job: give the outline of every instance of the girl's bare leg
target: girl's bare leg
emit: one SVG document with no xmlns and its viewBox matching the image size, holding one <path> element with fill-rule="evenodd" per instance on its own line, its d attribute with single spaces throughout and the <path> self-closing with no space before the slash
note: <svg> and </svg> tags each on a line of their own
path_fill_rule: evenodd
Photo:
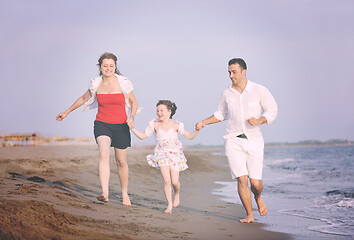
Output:
<svg viewBox="0 0 354 240">
<path fill-rule="evenodd" d="M 173 170 L 171 170 L 171 176 L 172 184 L 174 189 L 175 197 L 174 195 L 173 207 L 177 207 L 180 203 L 180 188 L 179 175 L 179 171 Z"/>
<path fill-rule="evenodd" d="M 102 136 L 97 137 L 97 141 L 99 150 L 99 177 L 102 191 L 102 195 L 108 200 L 109 190 L 110 166 L 109 162 L 110 154 L 110 147 L 111 141 L 110 137 L 102 135 Z"/>
<path fill-rule="evenodd" d="M 171 180 L 170 167 L 168 166 L 161 166 L 160 168 L 164 183 L 164 191 L 165 197 L 167 201 L 168 205 L 166 211 L 165 209 L 165 213 L 172 213 L 172 197 Z"/>
<path fill-rule="evenodd" d="M 123 202 L 123 206 L 131 206 L 130 197 L 129 199 L 128 190 L 128 186 L 129 170 L 127 160 L 127 149 L 120 149 L 114 148 L 115 150 L 116 163 L 117 163 L 119 179 L 120 179 Z"/>
</svg>

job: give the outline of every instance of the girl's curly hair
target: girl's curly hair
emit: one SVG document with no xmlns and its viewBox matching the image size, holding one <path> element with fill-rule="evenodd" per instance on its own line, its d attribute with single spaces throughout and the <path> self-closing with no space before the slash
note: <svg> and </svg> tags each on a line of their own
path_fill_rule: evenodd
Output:
<svg viewBox="0 0 354 240">
<path fill-rule="evenodd" d="M 172 118 L 172 117 L 175 113 L 177 109 L 177 107 L 175 103 L 170 101 L 171 100 L 159 100 L 157 104 L 156 103 L 156 107 L 163 104 L 164 105 L 166 106 L 168 110 L 171 110 L 171 114 L 170 118 Z"/>
</svg>

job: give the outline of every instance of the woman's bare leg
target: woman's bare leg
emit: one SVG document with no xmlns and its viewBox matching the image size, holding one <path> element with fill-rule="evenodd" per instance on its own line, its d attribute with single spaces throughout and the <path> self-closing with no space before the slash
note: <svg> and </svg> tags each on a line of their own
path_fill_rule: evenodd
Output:
<svg viewBox="0 0 354 240">
<path fill-rule="evenodd" d="M 131 206 L 130 198 L 129 197 L 128 192 L 128 188 L 129 170 L 127 160 L 127 149 L 120 149 L 114 148 L 115 150 L 115 155 L 118 169 L 118 173 L 121 185 L 122 196 L 123 200 L 123 205 L 127 206 Z"/>
<path fill-rule="evenodd" d="M 100 183 L 102 191 L 102 195 L 108 200 L 109 190 L 110 168 L 110 164 L 109 162 L 110 154 L 110 150 L 111 138 L 107 136 L 102 135 L 102 136 L 97 137 L 97 142 L 99 150 L 99 175 Z"/>
</svg>

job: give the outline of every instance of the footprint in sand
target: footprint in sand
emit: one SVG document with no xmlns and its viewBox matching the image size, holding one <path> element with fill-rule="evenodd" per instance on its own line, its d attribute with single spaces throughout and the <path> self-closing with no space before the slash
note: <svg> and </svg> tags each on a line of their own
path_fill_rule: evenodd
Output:
<svg viewBox="0 0 354 240">
<path fill-rule="evenodd" d="M 35 182 L 46 182 L 46 180 L 37 176 L 35 176 L 27 178 L 27 180 Z"/>
</svg>

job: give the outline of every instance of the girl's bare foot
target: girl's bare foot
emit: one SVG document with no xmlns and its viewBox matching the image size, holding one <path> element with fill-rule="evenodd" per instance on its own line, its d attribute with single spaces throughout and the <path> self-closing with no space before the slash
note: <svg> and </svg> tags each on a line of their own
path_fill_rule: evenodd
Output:
<svg viewBox="0 0 354 240">
<path fill-rule="evenodd" d="M 267 214 L 267 207 L 266 205 L 260 197 L 259 198 L 255 198 L 258 208 L 258 210 L 261 216 L 263 216 Z"/>
<path fill-rule="evenodd" d="M 171 205 L 170 203 L 165 211 L 165 213 L 171 214 L 172 212 L 172 202 Z"/>
<path fill-rule="evenodd" d="M 178 205 L 179 207 L 180 202 L 179 193 L 175 194 L 175 195 L 173 203 L 173 207 L 175 207 L 175 209 Z"/>
<path fill-rule="evenodd" d="M 123 201 L 123 205 L 126 206 L 131 206 L 131 204 L 129 196 L 126 192 L 125 194 L 122 194 Z"/>
<path fill-rule="evenodd" d="M 253 215 L 249 215 L 245 218 L 240 220 L 241 223 L 253 223 L 254 222 L 254 218 Z"/>
</svg>

